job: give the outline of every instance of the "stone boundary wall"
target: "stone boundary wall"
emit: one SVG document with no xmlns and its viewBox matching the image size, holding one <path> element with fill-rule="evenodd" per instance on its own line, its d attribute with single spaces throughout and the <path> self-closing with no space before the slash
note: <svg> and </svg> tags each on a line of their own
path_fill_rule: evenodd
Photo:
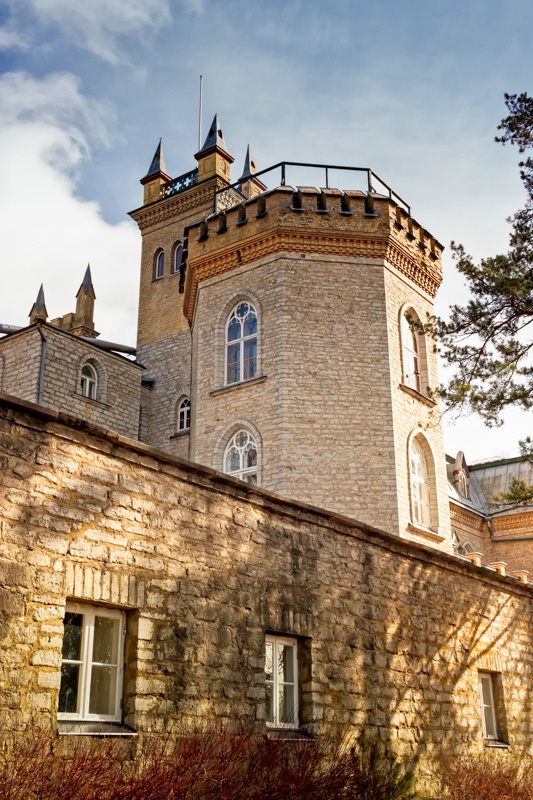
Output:
<svg viewBox="0 0 533 800">
<path fill-rule="evenodd" d="M 361 730 L 378 736 L 401 757 L 419 761 L 422 777 L 434 750 L 446 747 L 467 753 L 484 750 L 478 687 L 478 669 L 492 671 L 498 679 L 497 707 L 500 737 L 510 743 L 512 758 L 531 753 L 532 587 L 445 554 L 389 535 L 340 516 L 286 500 L 82 422 L 0 395 L 0 730 L 23 731 L 33 718 L 55 731 L 61 661 L 62 620 L 67 599 L 125 609 L 127 617 L 124 689 L 124 721 L 141 732 L 161 729 L 185 718 L 213 716 L 247 722 L 264 731 L 265 707 L 264 644 L 266 632 L 296 637 L 299 645 L 300 727 L 312 734 L 320 730 Z"/>
</svg>

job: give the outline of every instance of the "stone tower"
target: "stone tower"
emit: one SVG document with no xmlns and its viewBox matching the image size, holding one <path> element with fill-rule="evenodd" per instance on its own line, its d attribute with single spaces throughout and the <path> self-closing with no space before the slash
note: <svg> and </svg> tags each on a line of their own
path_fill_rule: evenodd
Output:
<svg viewBox="0 0 533 800">
<path fill-rule="evenodd" d="M 199 168 L 173 181 L 166 175 L 160 146 L 144 180 L 145 205 L 131 214 L 143 233 L 138 344 L 138 358 L 147 369 L 145 396 L 146 440 L 151 444 L 283 495 L 346 515 L 401 536 L 449 550 L 451 546 L 443 438 L 430 389 L 438 383 L 433 349 L 413 323 L 426 320 L 441 280 L 441 245 L 411 217 L 410 210 L 391 189 L 375 193 L 370 169 L 343 174 L 368 180 L 364 191 L 287 186 L 284 164 L 270 191 L 262 181 L 248 152 L 242 178 L 230 185 L 230 157 L 216 117 L 202 149 L 196 156 Z"/>
</svg>

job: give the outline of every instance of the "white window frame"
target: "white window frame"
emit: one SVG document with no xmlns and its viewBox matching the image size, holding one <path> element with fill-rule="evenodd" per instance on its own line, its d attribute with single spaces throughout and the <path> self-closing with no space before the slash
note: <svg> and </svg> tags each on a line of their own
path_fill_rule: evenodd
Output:
<svg viewBox="0 0 533 800">
<path fill-rule="evenodd" d="M 180 432 L 188 431 L 190 429 L 191 409 L 191 403 L 190 398 L 184 397 L 179 403 L 178 408 L 177 431 Z"/>
<path fill-rule="evenodd" d="M 498 740 L 498 729 L 496 709 L 494 698 L 494 672 L 478 672 L 479 682 L 479 692 L 483 732 L 484 738 L 488 740 Z"/>
<path fill-rule="evenodd" d="M 410 463 L 410 482 L 411 496 L 412 518 L 414 524 L 430 529 L 431 525 L 431 488 L 428 464 L 426 455 L 423 447 L 417 437 L 413 437 L 410 443 L 410 451 L 409 455 Z"/>
<path fill-rule="evenodd" d="M 225 329 L 225 350 L 224 373 L 224 384 L 227 386 L 254 379 L 257 375 L 258 359 L 258 315 L 256 309 L 252 304 L 245 300 L 240 300 L 233 308 L 227 319 Z M 245 353 L 245 346 L 255 340 L 256 345 L 255 362 L 253 373 L 244 377 Z M 228 359 L 228 355 L 230 348 L 238 345 L 238 361 L 239 377 L 235 380 L 230 380 L 228 373 L 229 366 Z M 245 318 L 251 311 L 254 315 L 256 320 L 256 329 L 255 333 L 245 336 L 243 333 L 243 323 Z M 230 325 L 234 317 L 240 321 L 241 329 L 241 336 L 230 341 L 228 337 Z M 243 305 L 249 307 L 245 317 L 238 316 L 236 312 Z"/>
<path fill-rule="evenodd" d="M 81 614 L 83 618 L 81 646 L 79 659 L 62 659 L 62 664 L 79 664 L 80 668 L 78 684 L 77 705 L 77 712 L 58 711 L 58 720 L 81 721 L 95 721 L 110 722 L 121 721 L 122 711 L 123 678 L 124 666 L 125 618 L 124 612 L 117 609 L 111 609 L 83 604 L 67 603 L 65 609 L 65 613 Z M 113 712 L 109 714 L 90 714 L 89 708 L 92 668 L 100 665 L 92 661 L 95 621 L 96 616 L 117 620 L 119 625 L 117 656 L 117 664 L 106 663 L 105 667 L 111 667 L 117 669 L 115 699 Z"/>
<path fill-rule="evenodd" d="M 421 344 L 419 335 L 410 322 L 408 318 L 410 312 L 402 313 L 401 321 L 403 376 L 403 380 L 405 385 L 420 393 L 422 392 L 421 381 Z"/>
<path fill-rule="evenodd" d="M 81 395 L 87 399 L 96 400 L 97 398 L 98 382 L 98 375 L 96 370 L 93 365 L 87 362 L 88 363 L 83 364 L 81 368 L 80 386 Z"/>
<path fill-rule="evenodd" d="M 224 450 L 223 459 L 223 469 L 224 473 L 233 477 L 258 486 L 259 480 L 259 452 L 257 442 L 255 438 L 251 432 L 245 428 L 239 428 L 230 438 Z M 238 452 L 239 458 L 239 468 L 232 470 L 227 469 L 226 461 L 230 451 L 233 447 Z M 249 449 L 249 445 L 253 446 L 256 454 L 255 465 L 251 467 L 245 467 L 245 456 Z M 243 445 L 237 445 L 237 438 L 242 434 L 246 434 L 247 440 Z"/>
<path fill-rule="evenodd" d="M 299 727 L 299 707 L 298 696 L 299 692 L 298 671 L 298 642 L 296 638 L 271 635 L 266 635 L 265 640 L 265 645 L 272 645 L 272 661 L 273 667 L 272 676 L 272 680 L 265 679 L 265 686 L 272 686 L 272 718 L 266 720 L 267 727 L 278 728 L 284 728 L 295 729 Z M 294 680 L 293 682 L 280 682 L 278 672 L 274 667 L 278 661 L 278 649 L 280 646 L 285 647 L 290 647 L 292 651 L 293 664 L 292 665 Z M 292 719 L 289 723 L 280 721 L 280 689 L 287 685 L 293 686 L 294 702 Z"/>
</svg>

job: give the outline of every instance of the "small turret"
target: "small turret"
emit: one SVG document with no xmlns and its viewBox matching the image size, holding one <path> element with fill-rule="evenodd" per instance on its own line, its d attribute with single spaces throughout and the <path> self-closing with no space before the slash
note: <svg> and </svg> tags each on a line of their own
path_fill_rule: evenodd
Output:
<svg viewBox="0 0 533 800">
<path fill-rule="evenodd" d="M 43 284 L 41 284 L 36 300 L 31 309 L 29 316 L 30 324 L 33 324 L 38 321 L 47 322 L 48 315 L 45 303 Z"/>
<path fill-rule="evenodd" d="M 74 316 L 71 332 L 75 335 L 96 338 L 99 334 L 95 331 L 93 318 L 94 314 L 94 302 L 96 298 L 92 281 L 90 266 L 88 265 L 81 285 L 76 296 L 76 310 Z"/>
<path fill-rule="evenodd" d="M 244 166 L 243 173 L 240 178 L 239 191 L 248 199 L 255 197 L 265 191 L 267 187 L 258 178 L 254 177 L 257 171 L 255 163 L 251 153 L 250 146 L 248 143 Z"/>
<path fill-rule="evenodd" d="M 166 173 L 162 143 L 162 138 L 160 140 L 147 173 L 140 181 L 144 188 L 144 205 L 160 199 L 162 187 L 171 180 L 170 176 Z"/>
<path fill-rule="evenodd" d="M 225 181 L 230 182 L 230 166 L 234 160 L 232 156 L 228 153 L 218 118 L 216 113 L 203 146 L 201 150 L 194 155 L 198 163 L 198 178 L 199 182 L 215 176 L 222 177 Z"/>
</svg>

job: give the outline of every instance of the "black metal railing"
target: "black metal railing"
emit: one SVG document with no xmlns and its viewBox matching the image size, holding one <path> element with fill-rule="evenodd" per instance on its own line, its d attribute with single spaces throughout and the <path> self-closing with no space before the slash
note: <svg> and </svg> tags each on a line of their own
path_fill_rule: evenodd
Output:
<svg viewBox="0 0 533 800">
<path fill-rule="evenodd" d="M 214 214 L 238 204 L 242 200 L 242 196 L 236 195 L 237 187 L 245 185 L 252 180 L 276 171 L 280 170 L 280 180 L 274 185 L 283 186 L 288 185 L 288 167 L 295 168 L 303 168 L 307 170 L 319 170 L 323 172 L 325 184 L 322 188 L 330 189 L 330 173 L 334 171 L 345 171 L 363 173 L 366 177 L 362 190 L 368 193 L 384 194 L 404 208 L 411 216 L 411 208 L 397 193 L 370 168 L 364 168 L 347 166 L 315 164 L 302 162 L 283 161 L 256 173 L 250 178 L 244 181 L 239 180 L 215 192 L 214 199 Z M 227 197 L 228 192 L 235 197 L 235 203 Z M 353 189 L 358 187 L 349 187 Z"/>
</svg>

